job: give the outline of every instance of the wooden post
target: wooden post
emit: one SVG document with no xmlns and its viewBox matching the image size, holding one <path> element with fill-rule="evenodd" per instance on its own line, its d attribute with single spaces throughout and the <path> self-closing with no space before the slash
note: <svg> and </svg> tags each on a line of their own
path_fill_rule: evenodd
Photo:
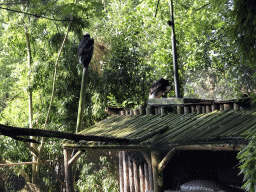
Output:
<svg viewBox="0 0 256 192">
<path fill-rule="evenodd" d="M 138 170 L 138 166 L 134 161 L 133 164 L 133 168 L 134 182 L 135 192 L 140 192 L 140 191 L 139 188 L 140 190 L 139 185 L 140 187 L 139 182 L 139 177 Z"/>
<path fill-rule="evenodd" d="M 161 115 L 166 115 L 167 111 L 166 112 L 166 108 L 162 107 L 161 108 Z"/>
<path fill-rule="evenodd" d="M 191 113 L 191 109 L 190 106 L 184 106 L 184 114 L 188 114 Z"/>
<path fill-rule="evenodd" d="M 141 105 L 139 107 L 140 111 L 140 115 L 145 115 L 146 114 L 146 110 L 145 106 Z"/>
<path fill-rule="evenodd" d="M 134 181 L 133 168 L 133 164 L 129 156 L 128 155 L 128 160 L 129 174 L 129 178 L 130 192 L 134 192 L 135 188 L 134 190 Z"/>
<path fill-rule="evenodd" d="M 123 156 L 121 151 L 119 151 L 119 178 L 120 192 L 124 192 L 124 185 L 123 170 Z"/>
<path fill-rule="evenodd" d="M 239 110 L 240 109 L 240 105 L 236 103 L 234 103 L 234 108 L 233 106 L 234 110 Z"/>
<path fill-rule="evenodd" d="M 197 114 L 201 114 L 202 112 L 202 106 L 200 105 L 196 105 L 196 108 Z"/>
<path fill-rule="evenodd" d="M 144 162 L 144 168 L 145 182 L 145 190 L 149 190 L 149 177 L 148 170 L 148 166 L 147 162 Z"/>
<path fill-rule="evenodd" d="M 128 172 L 129 174 L 128 170 L 129 172 L 128 167 L 128 158 L 125 152 L 125 151 L 122 152 L 123 156 L 123 171 L 124 187 L 124 192 L 129 192 L 129 177 Z"/>
<path fill-rule="evenodd" d="M 158 170 L 158 164 L 160 163 L 161 159 L 160 152 L 158 151 L 152 151 L 151 154 L 152 163 L 153 175 L 154 191 L 155 192 L 160 192 L 162 191 L 163 181 L 163 173 Z"/>
<path fill-rule="evenodd" d="M 147 107 L 146 109 L 146 113 L 147 115 L 152 114 L 153 114 L 153 112 L 152 107 Z"/>
<path fill-rule="evenodd" d="M 215 104 L 211 105 L 212 112 L 213 111 L 218 110 L 218 108 L 217 104 Z"/>
<path fill-rule="evenodd" d="M 196 113 L 196 109 L 194 105 L 192 105 L 191 108 L 191 113 Z"/>
<path fill-rule="evenodd" d="M 181 106 L 177 106 L 177 113 L 179 114 L 183 114 L 183 107 Z"/>
<path fill-rule="evenodd" d="M 233 109 L 233 105 L 229 103 L 228 104 L 224 104 L 224 111 L 232 110 Z"/>
<path fill-rule="evenodd" d="M 155 108 L 155 114 L 158 114 L 158 108 Z"/>
<path fill-rule="evenodd" d="M 139 170 L 140 184 L 140 191 L 143 192 L 145 191 L 145 184 L 144 180 L 145 182 L 144 173 L 144 168 L 143 163 L 140 163 L 139 166 Z"/>
<path fill-rule="evenodd" d="M 64 148 L 64 160 L 65 174 L 66 190 L 68 192 L 74 192 L 73 183 L 73 177 L 72 170 L 72 166 L 70 166 L 69 167 L 68 162 L 71 158 L 71 156 L 72 150 Z"/>
<path fill-rule="evenodd" d="M 206 109 L 205 105 L 202 105 L 202 113 L 206 113 Z"/>
<path fill-rule="evenodd" d="M 133 115 L 138 115 L 138 110 L 137 109 L 133 109 Z"/>
<path fill-rule="evenodd" d="M 130 109 L 130 115 L 133 115 L 133 111 L 134 110 Z"/>
<path fill-rule="evenodd" d="M 223 104 L 221 104 L 219 105 L 219 109 L 222 113 L 224 111 L 224 107 Z"/>
<path fill-rule="evenodd" d="M 149 190 L 153 190 L 153 180 L 152 169 L 152 165 L 151 167 L 148 163 L 148 167 L 149 181 Z"/>
<path fill-rule="evenodd" d="M 206 105 L 206 113 L 210 113 L 211 111 L 211 106 L 210 105 Z"/>
</svg>

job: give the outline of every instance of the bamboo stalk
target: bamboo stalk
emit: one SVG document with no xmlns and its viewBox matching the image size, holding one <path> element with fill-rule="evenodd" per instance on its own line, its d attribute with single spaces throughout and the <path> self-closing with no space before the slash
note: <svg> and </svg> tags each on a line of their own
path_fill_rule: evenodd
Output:
<svg viewBox="0 0 256 192">
<path fill-rule="evenodd" d="M 139 171 L 140 185 L 140 191 L 143 192 L 145 191 L 145 183 L 144 172 L 144 168 L 143 163 L 140 163 L 139 166 Z"/>
<path fill-rule="evenodd" d="M 129 184 L 128 169 L 128 158 L 125 152 L 124 151 L 122 152 L 123 156 L 123 171 L 124 187 L 124 192 L 129 192 Z"/>
<path fill-rule="evenodd" d="M 152 170 L 152 166 L 148 165 L 148 169 L 149 181 L 149 190 L 153 190 L 153 179 Z"/>
<path fill-rule="evenodd" d="M 145 163 L 142 165 L 144 165 L 144 169 L 145 181 L 145 190 L 149 190 L 149 177 L 148 170 L 148 166 L 147 162 L 143 162 Z"/>
<path fill-rule="evenodd" d="M 138 170 L 138 166 L 134 161 L 133 164 L 133 168 L 134 182 L 135 192 L 139 192 L 140 191 L 139 188 L 140 190 L 139 185 L 139 177 Z"/>
<path fill-rule="evenodd" d="M 22 165 L 37 164 L 39 163 L 36 161 L 34 162 L 26 162 L 14 163 L 10 163 L 0 164 L 0 167 L 5 166 L 11 166 Z M 46 160 L 46 162 L 58 162 L 58 160 Z"/>
<path fill-rule="evenodd" d="M 129 156 L 128 155 L 128 160 L 129 174 L 129 180 L 130 188 L 130 192 L 134 192 L 135 191 L 134 186 L 134 182 L 133 167 L 133 162 L 131 161 Z"/>
<path fill-rule="evenodd" d="M 119 183 L 120 187 L 120 192 L 124 192 L 124 184 L 123 169 L 123 156 L 121 151 L 117 152 L 119 153 L 119 181 L 120 185 Z"/>
<path fill-rule="evenodd" d="M 82 79 L 80 95 L 79 104 L 78 115 L 76 129 L 76 133 L 78 133 L 82 130 L 83 114 L 85 102 L 86 83 L 87 82 L 88 72 L 88 68 L 84 67 L 83 70 Z"/>
</svg>

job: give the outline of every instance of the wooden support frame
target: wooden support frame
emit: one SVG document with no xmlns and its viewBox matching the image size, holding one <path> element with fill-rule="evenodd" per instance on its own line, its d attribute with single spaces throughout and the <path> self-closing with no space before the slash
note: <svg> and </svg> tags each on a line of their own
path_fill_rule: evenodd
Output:
<svg viewBox="0 0 256 192">
<path fill-rule="evenodd" d="M 71 158 L 70 159 L 68 162 L 68 166 L 73 166 L 76 162 L 81 156 L 81 155 L 85 152 L 81 150 L 79 151 Z"/>
<path fill-rule="evenodd" d="M 160 152 L 158 151 L 152 151 L 151 154 L 152 165 L 153 173 L 154 192 L 160 192 L 162 191 L 163 181 L 163 172 L 158 170 L 158 164 L 160 163 L 161 159 Z"/>
<path fill-rule="evenodd" d="M 162 172 L 168 163 L 175 154 L 176 152 L 175 148 L 173 149 L 166 154 L 166 155 L 158 165 L 158 171 L 161 172 Z"/>
<path fill-rule="evenodd" d="M 64 156 L 64 165 L 65 175 L 66 191 L 69 192 L 74 192 L 73 183 L 73 177 L 72 166 L 69 166 L 69 163 L 68 163 L 71 158 L 72 150 L 64 148 L 64 152 L 63 150 Z"/>
</svg>

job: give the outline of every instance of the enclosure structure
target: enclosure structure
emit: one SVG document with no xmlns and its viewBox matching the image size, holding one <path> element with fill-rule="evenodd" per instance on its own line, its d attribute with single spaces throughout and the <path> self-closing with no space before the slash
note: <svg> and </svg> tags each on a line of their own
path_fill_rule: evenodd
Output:
<svg viewBox="0 0 256 192">
<path fill-rule="evenodd" d="M 256 129 L 256 110 L 248 107 L 250 106 L 246 100 L 213 101 L 189 99 L 157 99 L 149 101 L 146 109 L 142 107 L 136 109 L 123 111 L 120 116 L 112 116 L 79 133 L 82 134 L 127 139 L 127 141 L 122 143 L 118 141 L 99 143 L 97 145 L 79 144 L 67 144 L 63 145 L 64 152 L 66 181 L 68 191 L 72 191 L 72 165 L 85 150 L 114 150 L 119 151 L 119 177 L 120 191 L 123 192 L 136 191 L 134 192 L 173 190 L 178 190 L 179 185 L 195 177 L 199 179 L 204 178 L 224 182 L 227 175 L 235 180 L 236 183 L 241 181 L 241 178 L 236 177 L 237 173 L 230 167 L 225 167 L 228 163 L 234 167 L 236 166 L 236 152 L 240 150 L 246 143 L 243 133 L 249 130 L 251 131 Z M 189 176 L 184 179 L 176 177 L 182 172 Z M 202 168 L 203 161 L 214 161 Z M 195 164 L 196 159 L 194 157 L 200 158 L 202 163 Z M 77 154 L 72 156 L 71 151 L 78 150 Z M 180 163 L 182 170 L 175 168 Z M 186 169 L 194 169 L 197 174 Z M 211 176 L 207 178 L 207 174 Z"/>
</svg>

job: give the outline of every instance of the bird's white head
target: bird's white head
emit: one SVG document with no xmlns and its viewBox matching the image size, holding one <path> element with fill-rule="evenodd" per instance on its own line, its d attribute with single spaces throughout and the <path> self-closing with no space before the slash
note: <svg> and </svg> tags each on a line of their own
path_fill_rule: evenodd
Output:
<svg viewBox="0 0 256 192">
<path fill-rule="evenodd" d="M 87 31 L 86 33 L 85 31 L 84 36 L 89 36 L 90 38 L 90 35 Z"/>
</svg>

